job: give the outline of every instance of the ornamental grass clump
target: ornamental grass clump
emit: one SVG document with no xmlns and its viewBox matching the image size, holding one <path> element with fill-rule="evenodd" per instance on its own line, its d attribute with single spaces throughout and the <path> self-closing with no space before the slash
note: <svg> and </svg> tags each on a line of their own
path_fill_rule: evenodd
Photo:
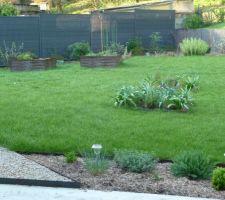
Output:
<svg viewBox="0 0 225 200">
<path fill-rule="evenodd" d="M 121 151 L 115 151 L 115 153 L 114 160 L 121 169 L 126 170 L 132 172 L 140 173 L 145 172 L 151 172 L 154 170 L 156 163 L 156 161 L 154 157 L 150 154 L 145 152 L 141 152 L 128 150 L 125 150 Z"/>
<path fill-rule="evenodd" d="M 196 38 L 187 38 L 183 40 L 180 44 L 180 48 L 182 53 L 186 56 L 197 56 L 204 55 L 208 52 L 209 48 L 209 45 L 203 40 Z"/>
<path fill-rule="evenodd" d="M 172 163 L 171 170 L 173 175 L 179 177 L 186 177 L 190 179 L 209 179 L 210 177 L 214 166 L 208 157 L 204 153 L 196 151 L 191 151 L 193 152 L 185 152 L 180 155 L 175 159 L 173 165 Z"/>
<path fill-rule="evenodd" d="M 88 154 L 89 155 L 85 155 L 84 161 L 85 163 L 85 167 L 88 171 L 88 172 L 94 176 L 96 176 L 100 175 L 104 173 L 108 170 L 110 166 L 110 162 L 103 156 L 102 155 L 98 155 Z"/>
</svg>

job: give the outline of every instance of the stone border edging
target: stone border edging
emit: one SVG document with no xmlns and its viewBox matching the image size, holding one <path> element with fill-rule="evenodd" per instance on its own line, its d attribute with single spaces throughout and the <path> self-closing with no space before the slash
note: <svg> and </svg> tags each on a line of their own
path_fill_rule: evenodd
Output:
<svg viewBox="0 0 225 200">
<path fill-rule="evenodd" d="M 0 178 L 0 184 L 4 184 L 19 185 L 35 186 L 52 187 L 72 188 L 81 188 L 81 183 L 75 181 L 71 182 L 61 181 L 56 181 L 38 180 L 29 179 L 5 178 Z"/>
</svg>

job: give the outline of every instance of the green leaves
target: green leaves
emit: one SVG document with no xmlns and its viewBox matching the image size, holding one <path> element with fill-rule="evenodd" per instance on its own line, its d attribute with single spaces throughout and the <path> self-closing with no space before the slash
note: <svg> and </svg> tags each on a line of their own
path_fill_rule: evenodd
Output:
<svg viewBox="0 0 225 200">
<path fill-rule="evenodd" d="M 110 162 L 102 156 L 101 155 L 97 156 L 90 154 L 88 155 L 86 155 L 84 160 L 86 169 L 87 169 L 92 175 L 97 176 L 102 174 L 109 169 L 110 165 Z"/>
<path fill-rule="evenodd" d="M 152 155 L 148 153 L 144 152 L 133 151 L 129 150 L 122 150 L 120 151 L 116 151 L 115 154 L 114 159 L 118 166 L 123 169 L 128 171 L 140 173 L 143 172 L 151 172 L 155 167 L 156 161 Z"/>
<path fill-rule="evenodd" d="M 77 159 L 76 155 L 74 151 L 70 151 L 70 152 L 65 153 L 66 162 L 68 163 L 72 163 L 76 161 Z"/>
<path fill-rule="evenodd" d="M 17 46 L 15 42 L 12 42 L 10 46 L 7 45 L 5 41 L 3 41 L 3 46 L 4 47 L 0 48 L 0 58 L 1 60 L 5 66 L 9 66 L 10 59 L 18 58 L 16 57 L 21 54 L 23 50 L 23 45 L 24 47 L 23 42 L 21 45 Z"/>
<path fill-rule="evenodd" d="M 197 151 L 194 151 L 190 152 L 185 152 L 178 156 L 174 161 L 174 162 L 171 167 L 171 170 L 174 176 L 181 177 L 187 177 L 191 179 L 208 179 L 211 175 L 212 170 L 214 166 L 213 165 L 209 158 L 204 154 L 201 152 Z"/>
<path fill-rule="evenodd" d="M 188 76 L 183 79 L 178 78 L 175 80 L 152 80 L 150 77 L 144 81 L 145 82 L 137 86 L 123 86 L 117 94 L 114 105 L 118 107 L 124 106 L 131 107 L 136 107 L 148 109 L 161 108 L 159 109 L 188 111 L 193 103 L 193 99 L 191 94 L 191 90 L 198 88 L 198 84 L 199 76 Z"/>
<path fill-rule="evenodd" d="M 200 55 L 204 55 L 208 52 L 209 48 L 209 47 L 208 43 L 203 40 L 196 38 L 187 38 L 183 40 L 180 44 L 180 48 L 182 52 L 185 56 L 191 56 Z"/>
<path fill-rule="evenodd" d="M 225 190 L 225 168 L 218 168 L 213 171 L 212 182 L 213 188 L 215 188 L 217 190 Z"/>
<path fill-rule="evenodd" d="M 34 53 L 30 52 L 24 52 L 20 54 L 17 56 L 17 58 L 18 60 L 23 61 L 32 60 L 38 58 Z"/>
<path fill-rule="evenodd" d="M 89 53 L 90 51 L 90 47 L 89 43 L 88 43 L 84 41 L 80 42 L 77 42 L 70 45 L 69 45 L 68 49 L 69 53 L 69 59 L 74 60 L 79 60 L 81 56 L 83 56 Z"/>
<path fill-rule="evenodd" d="M 188 16 L 185 21 L 185 28 L 189 29 L 193 29 L 202 28 L 204 25 L 203 17 L 201 15 L 197 14 L 193 14 L 193 15 Z"/>
<path fill-rule="evenodd" d="M 171 96 L 167 96 L 165 99 L 167 103 L 166 102 L 166 107 L 169 109 L 179 109 L 183 111 L 188 111 L 190 107 L 191 104 L 192 106 L 193 99 L 190 94 L 190 90 L 186 88 L 181 88 L 179 92 L 175 91 Z"/>
<path fill-rule="evenodd" d="M 135 87 L 131 86 L 123 86 L 119 92 L 118 92 L 115 103 L 113 104 L 118 107 L 125 106 L 136 107 L 136 103 L 137 91 Z"/>
<path fill-rule="evenodd" d="M 15 6 L 10 3 L 0 3 L 0 16 L 14 16 L 18 15 L 18 12 Z"/>
</svg>

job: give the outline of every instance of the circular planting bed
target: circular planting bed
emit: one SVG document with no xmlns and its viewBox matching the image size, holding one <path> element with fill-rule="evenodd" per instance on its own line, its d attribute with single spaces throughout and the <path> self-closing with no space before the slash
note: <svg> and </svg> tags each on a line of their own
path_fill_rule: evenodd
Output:
<svg viewBox="0 0 225 200">
<path fill-rule="evenodd" d="M 55 68 L 56 66 L 56 60 L 52 58 L 39 58 L 41 59 L 27 60 L 16 60 L 16 59 L 11 61 L 9 67 L 11 71 L 24 71 L 39 70 L 43 70 L 51 68 Z"/>
<path fill-rule="evenodd" d="M 151 173 L 138 173 L 128 172 L 118 168 L 116 164 L 112 161 L 109 169 L 104 173 L 98 176 L 94 176 L 89 173 L 86 168 L 84 160 L 82 158 L 78 158 L 76 162 L 70 164 L 66 163 L 64 156 L 42 155 L 32 154 L 34 155 L 25 155 L 26 157 L 35 161 L 73 180 L 77 181 L 81 183 L 83 188 L 94 189 L 98 190 L 119 191 L 126 191 L 137 192 L 150 193 L 165 194 L 185 196 L 198 197 L 214 198 L 221 199 L 225 199 L 225 191 L 217 191 L 213 189 L 210 180 L 202 180 L 194 181 L 184 177 L 180 178 L 174 177 L 171 173 L 170 167 L 172 166 L 170 162 L 161 163 L 157 163 L 155 170 Z"/>
<path fill-rule="evenodd" d="M 81 56 L 80 61 L 81 68 L 82 67 L 114 67 L 118 65 L 118 64 L 122 62 L 122 56 L 118 55 L 119 56 Z"/>
</svg>

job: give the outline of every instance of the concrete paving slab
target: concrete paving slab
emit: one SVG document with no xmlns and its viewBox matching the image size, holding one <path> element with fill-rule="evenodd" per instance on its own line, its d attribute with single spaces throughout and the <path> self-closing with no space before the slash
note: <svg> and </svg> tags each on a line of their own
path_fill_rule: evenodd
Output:
<svg viewBox="0 0 225 200">
<path fill-rule="evenodd" d="M 118 192 L 106 192 L 90 190 L 67 189 L 65 188 L 57 188 L 35 187 L 28 186 L 6 185 L 0 185 L 0 199 L 3 200 L 59 200 L 205 200 L 202 198 L 195 198 L 175 196 L 162 195 L 146 194 L 140 193 Z M 209 200 L 211 199 L 206 199 Z"/>
<path fill-rule="evenodd" d="M 60 181 L 71 182 L 71 180 L 54 172 L 47 168 L 31 160 L 30 160 L 19 154 L 8 150 L 4 148 L 0 148 L 0 177 L 3 178 L 25 179 L 43 180 L 54 181 Z"/>
</svg>

